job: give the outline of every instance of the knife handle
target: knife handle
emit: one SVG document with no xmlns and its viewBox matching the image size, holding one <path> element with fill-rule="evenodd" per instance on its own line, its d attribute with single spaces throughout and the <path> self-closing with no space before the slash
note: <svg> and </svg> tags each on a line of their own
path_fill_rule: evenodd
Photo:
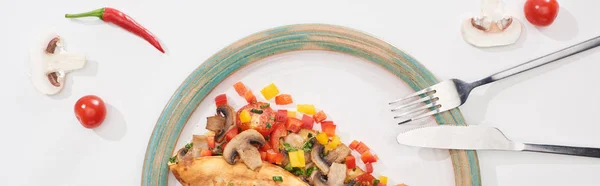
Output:
<svg viewBox="0 0 600 186">
<path fill-rule="evenodd" d="M 523 151 L 538 152 L 551 153 L 558 154 L 571 155 L 589 157 L 593 157 L 600 158 L 600 148 L 580 147 L 563 146 L 555 145 L 533 144 L 525 144 L 524 149 Z"/>
</svg>

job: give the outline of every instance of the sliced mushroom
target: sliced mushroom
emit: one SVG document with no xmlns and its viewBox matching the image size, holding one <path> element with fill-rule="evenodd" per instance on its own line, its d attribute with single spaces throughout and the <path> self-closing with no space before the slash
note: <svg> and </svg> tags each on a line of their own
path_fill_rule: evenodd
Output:
<svg viewBox="0 0 600 186">
<path fill-rule="evenodd" d="M 217 115 L 213 116 L 207 117 L 207 123 L 205 128 L 216 133 L 220 132 L 225 128 L 226 118 Z"/>
<path fill-rule="evenodd" d="M 232 127 L 234 127 L 235 117 L 234 118 L 235 113 L 234 109 L 230 106 L 226 104 L 217 107 L 216 111 L 219 116 L 225 118 L 225 123 L 223 128 L 219 131 L 215 131 L 216 135 L 215 136 L 215 141 L 220 143 L 221 142 L 225 139 L 225 133 Z"/>
<path fill-rule="evenodd" d="M 81 54 L 75 54 L 66 52 L 62 46 L 62 38 L 53 33 L 42 36 L 44 37 L 38 40 L 30 50 L 30 57 L 31 79 L 35 87 L 41 92 L 48 95 L 56 94 L 64 88 L 66 74 L 72 71 L 80 69 L 85 66 L 85 56 Z"/>
<path fill-rule="evenodd" d="M 208 137 L 204 135 L 193 135 L 192 144 L 193 144 L 192 147 L 191 152 L 193 157 L 200 157 L 200 152 L 204 149 L 208 149 Z"/>
<path fill-rule="evenodd" d="M 314 171 L 309 178 L 311 184 L 315 186 L 328 186 L 326 182 L 328 181 L 325 179 L 324 178 L 322 172 L 318 171 Z"/>
<path fill-rule="evenodd" d="M 464 40 L 471 45 L 478 47 L 489 47 L 507 45 L 515 43 L 520 38 L 522 27 L 521 22 L 514 17 L 505 14 L 503 7 L 502 0 L 481 0 L 481 14 L 477 16 L 464 21 L 461 28 L 461 32 Z"/>
<path fill-rule="evenodd" d="M 185 148 L 181 148 L 177 153 L 177 162 L 185 164 L 190 164 L 192 161 L 193 160 L 192 153 L 188 153 L 190 152 L 189 149 Z"/>
<path fill-rule="evenodd" d="M 257 148 L 252 144 L 256 144 L 260 146 L 264 145 L 266 142 L 262 135 L 257 131 L 253 129 L 249 129 L 239 134 L 232 139 L 227 145 L 223 152 L 223 156 L 228 163 L 232 165 L 236 163 L 236 158 L 239 154 L 241 160 L 251 169 L 254 170 L 257 168 L 262 166 L 262 160 L 259 152 Z"/>
<path fill-rule="evenodd" d="M 342 163 L 340 162 L 344 161 L 347 156 L 351 153 L 351 149 L 345 145 L 343 144 L 341 144 L 339 145 L 327 154 L 327 156 L 325 156 L 325 160 L 329 162 Z"/>
<path fill-rule="evenodd" d="M 291 147 L 298 148 L 302 148 L 302 147 L 304 143 L 304 139 L 303 137 L 299 135 L 294 133 L 290 133 L 284 138 L 284 142 L 290 144 Z"/>
<path fill-rule="evenodd" d="M 325 174 L 328 174 L 331 163 L 325 160 L 323 157 L 324 146 L 319 143 L 315 143 L 311 151 L 311 159 L 314 164 Z"/>
<path fill-rule="evenodd" d="M 335 163 L 334 163 L 330 166 L 329 170 L 330 169 L 328 174 L 327 177 L 328 177 L 327 181 L 327 185 L 332 186 L 342 186 L 346 177 L 346 169 L 347 169 L 345 164 Z"/>
</svg>

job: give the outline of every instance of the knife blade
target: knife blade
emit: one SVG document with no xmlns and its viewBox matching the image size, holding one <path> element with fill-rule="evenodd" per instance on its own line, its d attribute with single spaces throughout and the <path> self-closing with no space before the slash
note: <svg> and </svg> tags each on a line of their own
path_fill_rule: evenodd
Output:
<svg viewBox="0 0 600 186">
<path fill-rule="evenodd" d="M 522 143 L 514 142 L 505 137 L 501 131 L 494 127 L 472 126 L 432 126 L 414 129 L 405 132 L 398 135 L 397 138 L 398 143 L 410 146 L 444 149 L 478 150 L 512 150 L 519 151 L 524 149 L 524 144 Z"/>
<path fill-rule="evenodd" d="M 405 145 L 419 147 L 443 149 L 474 150 L 496 150 L 519 151 L 538 152 L 569 155 L 600 158 L 600 148 L 586 147 L 580 147 L 556 145 L 537 144 L 523 143 L 511 141 L 498 129 L 494 127 L 478 126 L 460 126 L 443 125 L 439 126 L 431 126 L 414 129 L 401 133 L 397 137 L 397 143 Z"/>
</svg>

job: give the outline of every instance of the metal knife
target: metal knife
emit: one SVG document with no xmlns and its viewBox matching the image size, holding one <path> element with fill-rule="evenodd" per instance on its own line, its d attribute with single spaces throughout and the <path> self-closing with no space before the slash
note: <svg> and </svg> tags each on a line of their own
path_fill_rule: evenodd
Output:
<svg viewBox="0 0 600 186">
<path fill-rule="evenodd" d="M 494 127 L 478 126 L 451 126 L 443 125 L 441 126 L 433 126 L 414 129 L 402 133 L 397 136 L 397 142 L 404 145 L 419 147 L 446 149 L 475 150 L 494 150 L 523 151 L 538 152 L 570 155 L 600 158 L 600 148 L 564 146 L 541 144 L 532 144 L 516 142 L 510 140 L 498 129 Z"/>
</svg>

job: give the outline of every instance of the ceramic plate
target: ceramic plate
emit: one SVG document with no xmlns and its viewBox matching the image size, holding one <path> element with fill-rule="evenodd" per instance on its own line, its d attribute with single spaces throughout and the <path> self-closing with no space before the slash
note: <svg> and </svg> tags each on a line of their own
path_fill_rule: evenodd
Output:
<svg viewBox="0 0 600 186">
<path fill-rule="evenodd" d="M 167 163 L 174 150 L 182 147 L 191 140 L 192 134 L 201 134 L 205 132 L 206 117 L 215 114 L 214 97 L 219 94 L 226 93 L 232 106 L 237 109 L 245 104 L 245 100 L 237 95 L 233 87 L 234 83 L 241 81 L 252 90 L 260 101 L 265 101 L 259 90 L 270 83 L 275 83 L 281 92 L 293 95 L 295 104 L 313 104 L 327 113 L 329 120 L 336 121 L 337 133 L 345 144 L 349 144 L 352 140 L 364 141 L 381 160 L 374 164 L 374 176 L 385 175 L 389 177 L 389 185 L 404 183 L 411 185 L 438 185 L 476 186 L 481 184 L 477 156 L 475 151 L 454 151 L 413 148 L 397 144 L 395 140 L 397 134 L 403 129 L 397 125 L 387 103 L 399 97 L 439 82 L 427 69 L 406 53 L 376 38 L 354 30 L 338 26 L 317 24 L 305 24 L 279 27 L 251 35 L 225 48 L 200 65 L 182 84 L 176 91 L 164 109 L 155 127 L 148 145 L 143 167 L 142 186 L 153 186 L 179 185 L 167 168 Z M 462 116 L 458 108 L 423 121 L 441 124 L 450 123 L 465 124 Z M 293 105 L 278 108 L 295 109 Z"/>
</svg>

